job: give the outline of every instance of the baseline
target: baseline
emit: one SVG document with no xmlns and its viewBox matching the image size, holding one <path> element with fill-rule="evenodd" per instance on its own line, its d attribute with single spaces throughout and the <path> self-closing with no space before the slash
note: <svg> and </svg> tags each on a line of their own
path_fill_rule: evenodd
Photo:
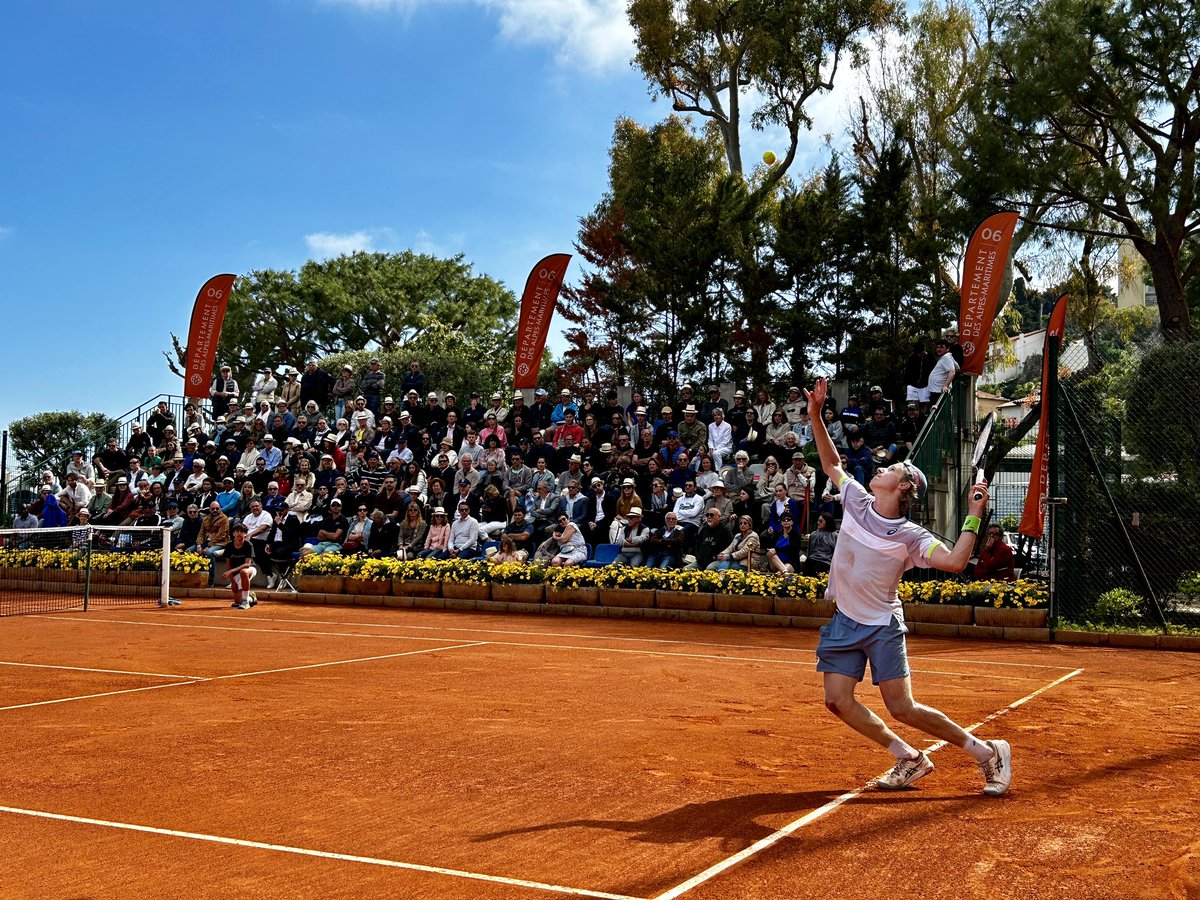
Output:
<svg viewBox="0 0 1200 900">
<path fill-rule="evenodd" d="M 386 867 L 488 882 L 557 893 L 613 900 L 641 900 L 641 898 L 494 875 L 437 867 L 386 859 L 346 854 L 236 838 L 75 816 L 37 810 L 0 806 L 0 812 L 17 815 L 146 833 L 178 838 L 348 862 Z"/>
<path fill-rule="evenodd" d="M 802 828 L 823 817 L 867 791 L 885 772 L 866 784 L 840 795 L 817 809 L 810 812 L 678 885 L 656 896 L 651 900 L 673 900 L 773 845 Z M 1082 673 L 1084 669 L 1080 668 L 1060 677 L 966 728 L 969 733 L 996 719 L 1016 709 L 1045 692 Z M 933 753 L 948 745 L 946 741 L 937 741 L 925 749 L 925 753 Z"/>
<path fill-rule="evenodd" d="M 280 635 L 321 636 L 383 640 L 435 641 L 450 639 L 389 634 L 366 634 L 354 632 L 336 632 L 188 624 L 96 618 L 85 620 L 90 624 L 116 624 L 146 627 L 187 628 Z M 808 660 L 779 660 L 757 657 L 726 656 L 714 654 L 693 654 L 654 650 L 641 650 L 606 647 L 546 644 L 516 641 L 480 641 L 495 646 L 533 647 L 603 653 L 642 655 L 672 658 L 708 659 L 731 662 L 756 662 L 784 665 L 812 666 Z M 996 675 L 979 672 L 952 672 L 940 670 L 911 669 L 917 674 L 962 678 L 1016 681 L 1036 681 L 1039 679 L 1023 676 Z M 815 653 L 811 651 L 791 648 L 756 647 L 752 645 L 718 645 L 699 642 L 705 646 L 731 647 L 752 650 L 770 650 Z M 539 632 L 507 632 L 515 635 L 546 636 Z M 962 660 L 965 664 L 988 665 L 986 662 Z M 44 615 L 38 618 L 61 620 L 65 617 Z M 678 645 L 689 645 L 687 641 L 661 641 Z M 472 629 L 446 629 L 458 631 L 472 631 Z M 69 619 L 74 623 L 81 620 Z M 199 616 L 185 616 L 193 619 Z M 285 622 L 294 620 L 280 619 Z"/>
</svg>

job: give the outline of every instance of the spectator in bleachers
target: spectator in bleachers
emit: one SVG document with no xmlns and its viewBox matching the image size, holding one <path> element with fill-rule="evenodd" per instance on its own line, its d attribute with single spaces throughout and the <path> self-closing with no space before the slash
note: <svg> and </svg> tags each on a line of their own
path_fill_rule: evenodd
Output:
<svg viewBox="0 0 1200 900">
<path fill-rule="evenodd" d="M 840 420 L 847 433 L 853 433 L 854 430 L 860 429 L 865 422 L 865 411 L 859 406 L 859 397 L 855 394 L 851 394 L 848 399 L 847 406 L 842 409 L 840 416 Z"/>
<path fill-rule="evenodd" d="M 431 521 L 426 536 L 424 546 L 420 554 L 420 558 L 441 558 L 447 549 L 450 530 L 445 509 L 440 505 L 432 508 Z"/>
<path fill-rule="evenodd" d="M 864 436 L 859 430 L 850 434 L 850 445 L 846 455 L 850 467 L 847 471 L 862 485 L 866 487 L 874 472 L 874 459 L 870 450 L 866 445 Z"/>
<path fill-rule="evenodd" d="M 769 571 L 781 574 L 794 574 L 800 564 L 799 559 L 801 547 L 800 533 L 795 529 L 795 521 L 790 513 L 784 513 L 779 519 L 780 531 L 770 533 L 774 540 L 772 544 L 766 552 L 766 560 Z"/>
<path fill-rule="evenodd" d="M 744 487 L 753 487 L 756 477 L 750 466 L 750 455 L 744 450 L 738 450 L 733 456 L 733 465 L 728 466 L 721 470 L 720 475 L 728 490 L 737 491 Z"/>
<path fill-rule="evenodd" d="M 713 561 L 705 567 L 710 571 L 720 571 L 733 569 L 750 572 L 759 570 L 762 557 L 759 538 L 753 529 L 753 522 L 749 516 L 744 516 L 737 520 L 737 529 L 729 544 L 716 555 Z"/>
<path fill-rule="evenodd" d="M 214 417 L 225 412 L 230 400 L 237 400 L 239 395 L 238 383 L 232 378 L 232 371 L 230 365 L 222 365 L 210 388 L 210 395 Z"/>
<path fill-rule="evenodd" d="M 674 510 L 680 524 L 690 535 L 694 535 L 705 521 L 706 506 L 704 498 L 698 494 L 695 480 L 689 477 L 683 486 L 684 493 L 675 502 Z M 716 511 L 719 518 L 720 513 Z"/>
<path fill-rule="evenodd" d="M 567 567 L 580 564 L 587 559 L 587 547 L 583 536 L 578 527 L 565 516 L 560 516 L 557 523 L 557 528 L 539 549 L 539 553 L 547 552 L 552 554 L 549 559 L 549 565 L 556 567 Z"/>
<path fill-rule="evenodd" d="M 766 387 L 761 386 L 756 389 L 753 407 L 760 423 L 765 426 L 769 424 L 773 421 L 773 416 L 776 409 L 776 405 L 772 400 L 769 392 Z"/>
<path fill-rule="evenodd" d="M 174 428 L 176 420 L 174 413 L 170 411 L 169 405 L 166 400 L 161 400 L 147 419 L 146 430 L 155 445 L 162 445 L 165 440 L 167 426 Z"/>
<path fill-rule="evenodd" d="M 448 559 L 470 559 L 479 556 L 480 529 L 478 520 L 472 516 L 472 505 L 465 499 L 459 499 L 457 505 L 458 516 L 450 525 L 449 539 L 441 558 Z"/>
<path fill-rule="evenodd" d="M 644 546 L 650 533 L 644 524 L 641 509 L 635 506 L 630 509 L 625 517 L 625 523 L 618 528 L 613 543 L 619 544 L 620 548 L 612 565 L 637 567 L 643 565 L 645 558 Z"/>
<path fill-rule="evenodd" d="M 673 512 L 667 512 L 662 527 L 651 530 L 643 545 L 646 553 L 645 565 L 652 568 L 671 569 L 680 567 L 685 537 L 684 530 L 679 526 L 677 518 Z"/>
<path fill-rule="evenodd" d="M 733 499 L 733 519 L 748 515 L 752 518 L 755 531 L 761 531 L 763 511 L 766 505 L 765 499 L 755 496 L 749 488 L 742 488 L 735 493 Z"/>
<path fill-rule="evenodd" d="M 1004 530 L 1000 525 L 993 523 L 988 527 L 984 541 L 978 552 L 978 558 L 973 571 L 976 580 L 995 580 L 1012 581 L 1016 580 L 1014 551 L 1004 540 Z"/>
<path fill-rule="evenodd" d="M 14 518 L 12 526 L 15 529 L 34 529 L 40 527 L 40 523 L 36 515 L 31 514 L 29 504 L 21 503 L 18 507 L 17 515 Z"/>
<path fill-rule="evenodd" d="M 809 536 L 808 550 L 803 572 L 807 576 L 813 576 L 829 572 L 831 561 L 838 537 L 834 517 L 828 512 L 823 511 L 818 515 L 816 528 Z"/>
<path fill-rule="evenodd" d="M 940 339 L 935 346 L 937 357 L 928 380 L 929 391 L 931 396 L 931 402 L 935 402 L 939 395 L 948 391 L 959 368 L 953 355 L 950 351 L 950 346 L 946 339 Z"/>
<path fill-rule="evenodd" d="M 66 467 L 66 475 L 75 474 L 78 480 L 90 490 L 94 490 L 96 481 L 94 464 L 85 461 L 82 450 L 71 450 L 71 457 Z"/>
<path fill-rule="evenodd" d="M 795 385 L 788 388 L 786 401 L 780 408 L 784 414 L 785 419 L 790 425 L 794 425 L 801 420 L 800 414 L 807 411 L 807 406 L 801 395 L 799 388 Z"/>
<path fill-rule="evenodd" d="M 834 410 L 827 405 L 823 410 L 823 420 L 832 441 L 837 448 L 842 449 L 846 448 L 848 444 L 847 438 L 844 426 Z"/>
</svg>

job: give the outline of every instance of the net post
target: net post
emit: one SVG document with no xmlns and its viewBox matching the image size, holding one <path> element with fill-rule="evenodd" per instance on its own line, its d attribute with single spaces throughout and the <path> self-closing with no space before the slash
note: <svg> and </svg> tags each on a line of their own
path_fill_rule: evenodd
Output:
<svg viewBox="0 0 1200 900">
<path fill-rule="evenodd" d="M 90 525 L 87 526 L 86 543 L 86 554 L 85 559 L 83 608 L 85 612 L 88 612 L 91 582 L 92 556 L 94 537 L 95 532 Z"/>
<path fill-rule="evenodd" d="M 162 532 L 162 547 L 161 578 L 159 604 L 166 607 L 169 597 L 171 533 L 169 528 L 163 527 Z"/>
</svg>

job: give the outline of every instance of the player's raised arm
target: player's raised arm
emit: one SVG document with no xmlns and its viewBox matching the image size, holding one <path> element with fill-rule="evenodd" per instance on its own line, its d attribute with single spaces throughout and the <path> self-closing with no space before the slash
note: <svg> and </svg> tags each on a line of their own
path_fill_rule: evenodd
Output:
<svg viewBox="0 0 1200 900">
<path fill-rule="evenodd" d="M 952 572 L 961 572 L 965 570 L 975 546 L 982 516 L 986 510 L 989 496 L 986 481 L 978 483 L 972 487 L 968 513 L 952 550 L 940 544 L 934 548 L 929 557 L 932 567 L 940 570 Z"/>
<path fill-rule="evenodd" d="M 808 411 L 813 433 L 813 437 L 817 447 L 822 467 L 827 476 L 839 487 L 846 473 L 840 466 L 840 455 L 830 438 L 823 419 L 823 408 L 827 393 L 827 382 L 825 378 L 817 378 L 812 391 L 804 390 L 808 405 Z"/>
</svg>

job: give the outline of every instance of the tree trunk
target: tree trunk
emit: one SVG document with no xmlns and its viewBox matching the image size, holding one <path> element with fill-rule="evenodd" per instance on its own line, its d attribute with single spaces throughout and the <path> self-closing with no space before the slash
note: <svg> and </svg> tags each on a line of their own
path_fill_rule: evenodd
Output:
<svg viewBox="0 0 1200 900">
<path fill-rule="evenodd" d="M 1179 244 L 1168 240 L 1167 236 L 1157 233 L 1153 243 L 1143 239 L 1134 241 L 1136 247 L 1149 266 L 1152 274 L 1159 312 L 1160 324 L 1164 337 L 1169 341 L 1186 342 L 1191 336 L 1190 313 L 1178 263 L 1179 253 Z"/>
</svg>

